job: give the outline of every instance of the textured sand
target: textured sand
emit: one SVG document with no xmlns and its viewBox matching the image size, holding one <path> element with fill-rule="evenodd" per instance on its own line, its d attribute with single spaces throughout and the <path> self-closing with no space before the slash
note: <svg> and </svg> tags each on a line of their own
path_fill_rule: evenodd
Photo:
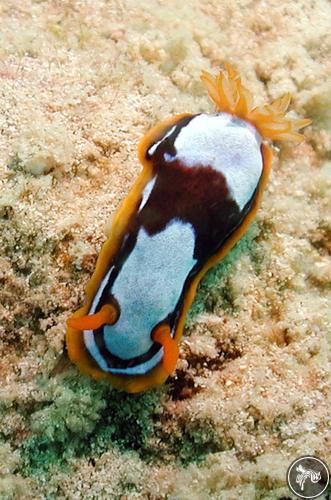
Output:
<svg viewBox="0 0 331 500">
<path fill-rule="evenodd" d="M 147 1 L 0 0 L 0 376 L 0 498 L 134 499 L 278 499 L 290 496 L 284 477 L 292 459 L 309 452 L 331 462 L 330 334 L 331 330 L 331 113 L 331 8 L 328 0 L 265 0 Z M 140 171 L 135 145 L 150 126 L 174 113 L 213 110 L 199 79 L 201 69 L 216 71 L 226 59 L 234 64 L 260 104 L 290 91 L 293 95 L 292 114 L 313 118 L 313 126 L 305 131 L 306 141 L 298 146 L 280 144 L 262 206 L 251 230 L 222 264 L 206 276 L 190 314 L 176 374 L 165 386 L 139 396 L 128 396 L 81 376 L 73 366 L 61 375 L 49 376 L 63 350 L 66 317 L 83 302 L 85 284 L 91 275 L 111 217 Z"/>
</svg>

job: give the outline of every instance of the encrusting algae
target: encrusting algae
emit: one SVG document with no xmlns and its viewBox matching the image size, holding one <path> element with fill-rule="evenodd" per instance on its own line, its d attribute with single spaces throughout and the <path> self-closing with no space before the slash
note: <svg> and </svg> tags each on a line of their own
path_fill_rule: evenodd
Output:
<svg viewBox="0 0 331 500">
<path fill-rule="evenodd" d="M 294 458 L 311 453 L 329 462 L 330 436 L 330 280 L 331 140 L 328 107 L 330 84 L 330 5 L 326 0 L 289 2 L 267 0 L 253 6 L 240 0 L 226 4 L 209 0 L 202 6 L 193 2 L 162 4 L 148 0 L 144 10 L 138 2 L 106 2 L 102 0 L 63 3 L 22 1 L 1 4 L 2 32 L 0 71 L 0 375 L 0 498 L 125 498 L 186 499 L 215 498 L 275 499 L 291 497 L 286 482 L 286 469 Z M 102 230 L 134 182 L 141 168 L 136 158 L 136 143 L 152 125 L 165 118 L 188 110 L 194 114 L 213 110 L 198 77 L 203 67 L 214 73 L 229 59 L 239 71 L 262 116 L 263 102 L 272 102 L 289 92 L 293 97 L 290 121 L 304 115 L 313 118 L 313 125 L 304 132 L 306 140 L 296 146 L 279 143 L 265 197 L 249 230 L 222 262 L 207 273 L 198 290 L 187 320 L 175 373 L 163 385 L 138 395 L 114 391 L 109 383 L 82 376 L 73 365 L 61 374 L 50 375 L 63 351 L 65 326 L 68 315 L 83 303 L 85 286 L 92 274 L 105 236 Z M 272 133 L 297 133 L 296 128 L 273 122 Z M 227 101 L 237 106 L 235 90 L 240 79 L 236 75 Z M 285 112 L 286 98 L 276 106 Z"/>
</svg>

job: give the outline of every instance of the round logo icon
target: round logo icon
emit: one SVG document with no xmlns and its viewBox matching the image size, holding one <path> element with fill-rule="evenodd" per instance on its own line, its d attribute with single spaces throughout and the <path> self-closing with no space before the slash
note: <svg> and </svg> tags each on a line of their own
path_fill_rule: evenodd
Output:
<svg viewBox="0 0 331 500">
<path fill-rule="evenodd" d="M 292 462 L 287 471 L 287 482 L 290 489 L 298 498 L 309 499 L 317 498 L 325 492 L 329 484 L 330 475 L 328 467 L 325 462 L 318 458 L 313 456 L 303 456 Z"/>
</svg>

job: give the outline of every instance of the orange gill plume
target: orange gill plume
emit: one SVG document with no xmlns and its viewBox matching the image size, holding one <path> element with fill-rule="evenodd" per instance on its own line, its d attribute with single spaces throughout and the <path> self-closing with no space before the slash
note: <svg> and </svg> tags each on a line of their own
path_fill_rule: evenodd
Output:
<svg viewBox="0 0 331 500">
<path fill-rule="evenodd" d="M 298 130 L 309 125 L 312 121 L 309 119 L 290 119 L 285 116 L 287 110 L 292 96 L 288 93 L 277 99 L 271 105 L 267 104 L 263 106 L 254 106 L 252 94 L 242 85 L 240 76 L 236 71 L 229 63 L 225 63 L 224 67 L 216 78 L 207 72 L 203 71 L 201 75 L 201 79 L 206 87 L 210 97 L 216 105 L 219 111 L 235 115 L 253 124 L 260 133 L 262 137 L 274 140 L 292 140 L 300 142 L 303 140 L 303 135 L 297 132 Z"/>
</svg>

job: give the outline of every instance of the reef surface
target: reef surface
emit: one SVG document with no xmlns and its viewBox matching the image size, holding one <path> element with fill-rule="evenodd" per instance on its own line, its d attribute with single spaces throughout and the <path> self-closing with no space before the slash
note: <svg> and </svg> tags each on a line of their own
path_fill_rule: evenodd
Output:
<svg viewBox="0 0 331 500">
<path fill-rule="evenodd" d="M 331 82 L 331 6 L 327 0 L 235 0 L 231 1 L 95 0 L 0 0 L 0 83 L 0 498 L 135 499 L 271 499 L 292 498 L 286 485 L 286 470 L 293 458 L 312 453 L 330 462 L 331 439 L 330 352 L 331 328 Z M 293 95 L 292 114 L 311 118 L 314 124 L 305 131 L 306 141 L 299 145 L 278 144 L 272 175 L 256 220 L 227 258 L 204 278 L 188 319 L 176 373 L 164 386 L 139 395 L 126 395 L 80 375 L 72 365 L 61 373 L 53 373 L 64 348 L 65 320 L 84 301 L 84 291 L 113 215 L 141 169 L 136 154 L 137 142 L 153 124 L 173 114 L 213 110 L 199 79 L 201 69 L 216 72 L 224 61 L 230 61 L 240 72 L 259 105 L 290 91 Z"/>
</svg>

